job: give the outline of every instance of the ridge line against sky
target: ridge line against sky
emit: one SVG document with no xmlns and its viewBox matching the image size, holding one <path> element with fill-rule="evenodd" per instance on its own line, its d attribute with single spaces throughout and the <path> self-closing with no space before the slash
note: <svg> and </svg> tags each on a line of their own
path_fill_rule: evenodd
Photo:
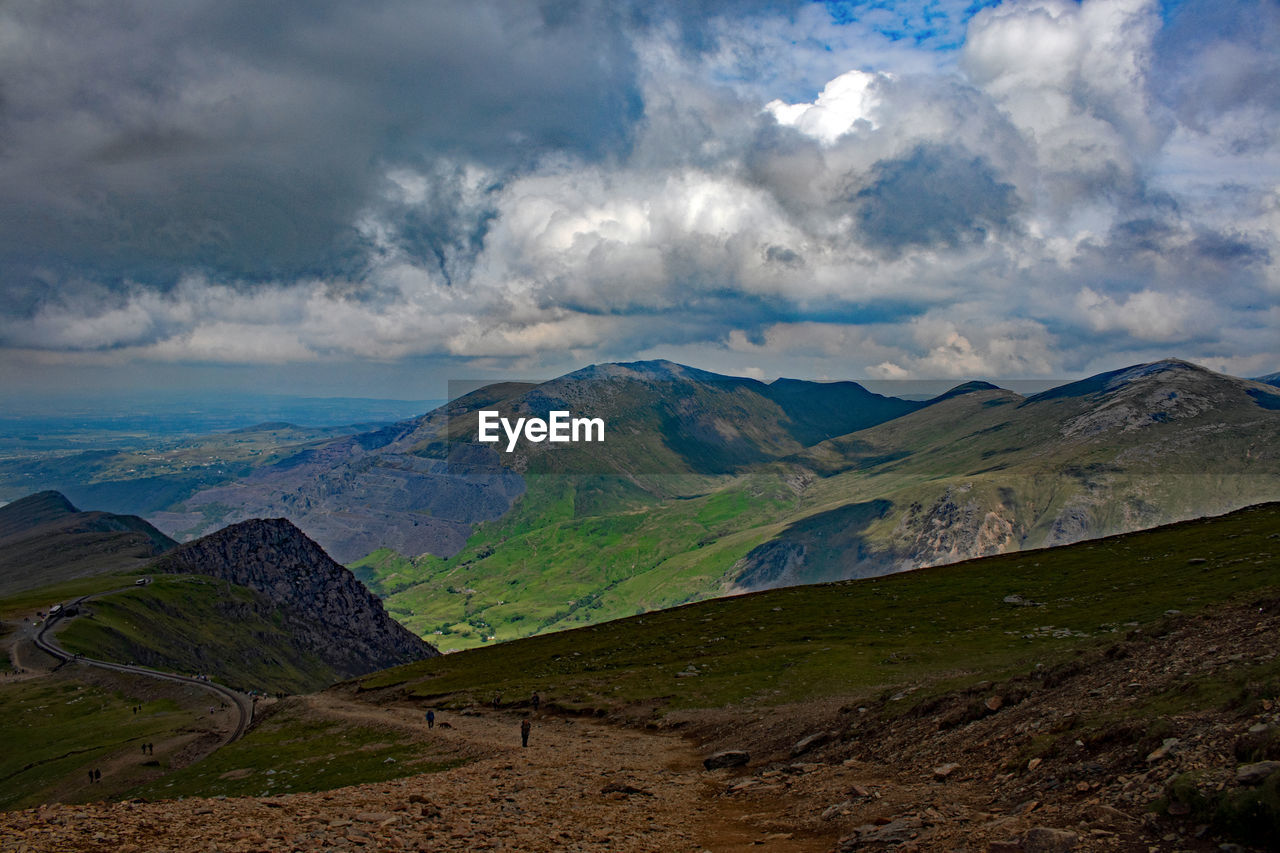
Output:
<svg viewBox="0 0 1280 853">
<path fill-rule="evenodd" d="M 592 362 L 666 358 L 727 374 L 813 378 L 1023 378 L 1081 375 L 1176 355 L 1242 377 L 1280 370 L 1280 5 L 1273 2 L 1008 0 L 1004 2 L 499 2 L 124 2 L 100 6 L 30 0 L 0 7 L 0 396 L 110 388 L 223 389 L 436 399 L 452 377 L 553 376 Z"/>
</svg>

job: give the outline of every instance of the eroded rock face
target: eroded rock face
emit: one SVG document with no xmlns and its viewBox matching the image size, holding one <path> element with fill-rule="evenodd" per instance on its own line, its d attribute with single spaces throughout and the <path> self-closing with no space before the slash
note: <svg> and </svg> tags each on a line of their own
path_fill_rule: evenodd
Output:
<svg viewBox="0 0 1280 853">
<path fill-rule="evenodd" d="M 300 647 L 317 655 L 344 677 L 353 677 L 414 660 L 436 656 L 440 652 L 387 616 L 380 600 L 366 589 L 353 575 L 285 518 L 246 520 L 178 548 L 152 565 L 159 572 L 207 575 L 258 591 L 280 606 L 291 635 Z"/>
</svg>

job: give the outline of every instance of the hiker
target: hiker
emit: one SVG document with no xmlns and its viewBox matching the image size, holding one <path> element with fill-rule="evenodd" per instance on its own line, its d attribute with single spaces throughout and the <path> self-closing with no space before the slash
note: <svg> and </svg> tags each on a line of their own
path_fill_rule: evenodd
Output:
<svg viewBox="0 0 1280 853">
<path fill-rule="evenodd" d="M 539 694 L 535 691 L 532 696 L 532 705 L 535 712 L 539 709 L 540 701 Z"/>
<path fill-rule="evenodd" d="M 429 729 L 433 729 L 435 722 L 435 717 L 434 710 L 428 710 L 426 713 L 425 718 Z"/>
<path fill-rule="evenodd" d="M 101 773 L 100 769 L 95 769 L 93 772 L 93 781 L 96 783 L 100 783 L 101 777 Z"/>
<path fill-rule="evenodd" d="M 501 696 L 500 692 L 495 692 L 492 703 L 494 710 L 498 710 L 500 706 Z"/>
<path fill-rule="evenodd" d="M 521 721 L 521 729 L 522 747 L 527 747 L 529 735 L 531 728 L 531 722 L 527 716 Z"/>
</svg>

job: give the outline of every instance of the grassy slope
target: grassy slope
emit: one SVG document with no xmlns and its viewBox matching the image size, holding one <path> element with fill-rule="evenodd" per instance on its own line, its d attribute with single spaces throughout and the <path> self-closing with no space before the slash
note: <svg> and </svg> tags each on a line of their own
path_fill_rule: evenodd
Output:
<svg viewBox="0 0 1280 853">
<path fill-rule="evenodd" d="M 728 703 L 769 704 L 898 688 L 928 682 L 946 686 L 976 682 L 1065 658 L 1078 650 L 1112 642 L 1133 626 L 1153 623 L 1169 609 L 1193 612 L 1209 605 L 1280 591 L 1280 505 L 1272 504 L 1223 516 L 1054 549 L 1025 552 L 867 580 L 784 589 L 719 600 L 457 654 L 372 675 L 359 683 L 366 689 L 387 688 L 448 702 L 479 702 L 497 690 L 514 697 L 537 691 L 566 706 L 611 707 L 657 702 L 668 707 L 713 707 Z M 1014 606 L 1003 602 L 1011 594 L 1044 606 Z M 675 677 L 693 662 L 697 677 Z"/>
<path fill-rule="evenodd" d="M 0 619 L 11 619 L 41 611 L 47 611 L 52 604 L 68 602 L 80 596 L 92 594 L 129 585 L 141 575 L 136 572 L 95 575 L 11 594 L 0 599 Z"/>
<path fill-rule="evenodd" d="M 734 479 L 728 486 L 707 496 L 658 500 L 649 494 L 624 488 L 626 481 L 549 476 L 529 479 L 530 487 L 513 512 L 496 522 L 480 525 L 464 550 L 447 561 L 427 555 L 412 561 L 388 551 L 377 552 L 351 566 L 359 578 L 385 599 L 389 613 L 445 650 L 474 646 L 492 634 L 504 640 L 665 607 L 719 593 L 721 577 L 736 560 L 768 534 L 773 519 L 796 505 L 796 497 L 777 477 L 756 475 Z"/>
<path fill-rule="evenodd" d="M 201 576 L 159 575 L 150 584 L 89 602 L 90 616 L 75 617 L 57 633 L 63 648 L 106 660 L 137 663 L 156 669 L 186 673 L 207 673 L 232 686 L 242 689 L 295 693 L 318 689 L 335 681 L 334 671 L 313 655 L 293 650 L 281 626 L 278 609 L 257 592 Z"/>
<path fill-rule="evenodd" d="M 536 688 L 551 706 L 606 709 L 643 716 L 669 709 L 739 705 L 739 710 L 828 697 L 906 697 L 883 708 L 898 715 L 934 695 L 1077 658 L 1079 651 L 1105 648 L 1136 629 L 1152 634 L 1170 608 L 1190 613 L 1220 604 L 1280 595 L 1280 504 L 1124 536 L 873 579 L 777 590 L 717 600 L 456 654 L 371 675 L 352 684 L 372 699 L 415 697 L 439 706 L 484 703 L 497 691 L 519 703 Z M 129 791 L 124 796 L 261 795 L 375 781 L 447 766 L 458 759 L 376 727 L 317 718 L 297 700 L 287 700 L 242 740 L 205 760 Z M 96 725 L 127 726 L 131 721 L 123 698 L 85 727 L 77 692 L 17 694 L 0 690 L 4 720 L 14 723 L 35 707 L 57 712 L 43 724 L 54 728 L 22 735 L 44 743 L 88 731 L 125 731 Z M 1114 710 L 1137 719 L 1222 701 L 1238 684 L 1196 683 L 1147 703 Z M 1013 606 L 1002 600 L 1014 593 L 1043 606 Z M 14 732 L 0 728 L 5 743 L 19 742 Z M 1117 721 L 1108 717 L 1087 723 L 1114 727 Z M 699 675 L 677 678 L 692 662 Z M 25 691 L 52 690 L 32 682 Z M 75 777 L 78 765 L 60 771 Z"/>
<path fill-rule="evenodd" d="M 69 679 L 45 679 L 8 683 L 0 691 L 0 739 L 7 747 L 0 752 L 0 809 L 20 808 L 46 801 L 71 784 L 77 788 L 89 770 L 103 765 L 127 746 L 130 756 L 138 743 L 162 740 L 193 725 L 195 715 L 169 699 L 148 698 L 140 683 L 121 682 L 121 690 Z M 105 787 L 87 787 L 71 800 L 99 798 L 109 792 L 113 779 L 108 775 Z M 135 715 L 131 708 L 141 704 L 142 712 Z"/>
</svg>

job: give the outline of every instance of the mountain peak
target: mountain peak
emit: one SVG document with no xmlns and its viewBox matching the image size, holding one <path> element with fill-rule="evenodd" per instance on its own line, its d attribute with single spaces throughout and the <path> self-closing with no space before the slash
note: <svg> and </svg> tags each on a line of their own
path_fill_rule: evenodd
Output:
<svg viewBox="0 0 1280 853">
<path fill-rule="evenodd" d="M 57 522 L 62 522 L 80 513 L 61 492 L 49 490 L 32 494 L 10 503 L 0 508 L 0 538 L 24 534 Z"/>
<path fill-rule="evenodd" d="M 47 490 L 32 494 L 12 502 L 3 508 L 7 512 L 21 512 L 48 518 L 78 513 L 79 511 L 61 492 L 54 490 Z"/>
<path fill-rule="evenodd" d="M 314 653 L 346 678 L 437 654 L 437 650 L 392 620 L 386 613 L 380 600 L 290 521 L 284 518 L 255 518 L 233 524 L 200 539 L 184 544 L 152 564 L 158 572 L 209 575 L 262 593 L 297 620 L 292 631 L 302 647 Z"/>
<path fill-rule="evenodd" d="M 967 394 L 984 391 L 998 391 L 1003 390 L 998 386 L 988 382 L 979 380 L 963 382 L 940 395 L 928 401 L 930 403 L 935 403 Z"/>
<path fill-rule="evenodd" d="M 1218 375 L 1201 366 L 1177 358 L 1169 358 L 1128 367 L 1102 373 L 1074 382 L 1053 388 L 1027 398 L 1027 403 L 1063 398 L 1092 396 L 1116 391 L 1132 383 L 1145 381 L 1155 377 L 1169 378 L 1174 375 L 1197 375 L 1208 377 Z"/>
<path fill-rule="evenodd" d="M 755 383 L 753 379 L 723 375 L 677 363 L 666 359 L 629 362 L 615 362 L 596 364 L 571 372 L 551 382 L 566 380 L 633 379 L 649 381 L 663 381 L 680 380 L 710 382 Z"/>
</svg>

